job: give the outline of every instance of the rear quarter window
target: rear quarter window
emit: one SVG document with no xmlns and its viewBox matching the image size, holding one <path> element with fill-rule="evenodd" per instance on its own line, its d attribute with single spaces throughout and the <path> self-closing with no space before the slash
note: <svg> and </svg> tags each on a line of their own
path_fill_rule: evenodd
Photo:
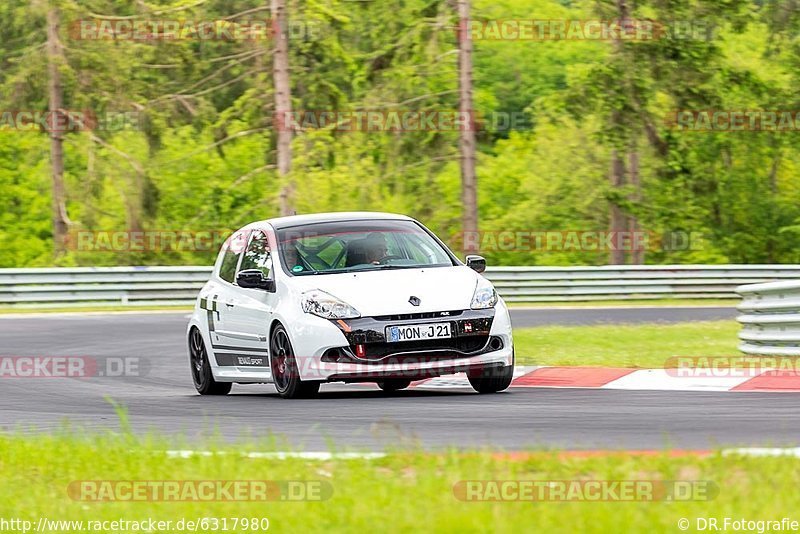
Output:
<svg viewBox="0 0 800 534">
<path fill-rule="evenodd" d="M 238 232 L 227 240 L 223 246 L 223 255 L 218 274 L 220 278 L 230 283 L 234 283 L 235 279 L 236 271 L 240 256 L 247 241 L 246 236 L 243 232 Z"/>
</svg>

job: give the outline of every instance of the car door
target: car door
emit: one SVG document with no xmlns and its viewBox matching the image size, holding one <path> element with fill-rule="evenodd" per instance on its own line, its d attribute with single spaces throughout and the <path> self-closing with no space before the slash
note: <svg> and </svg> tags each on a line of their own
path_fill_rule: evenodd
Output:
<svg viewBox="0 0 800 534">
<path fill-rule="evenodd" d="M 242 348 L 242 354 L 237 356 L 235 363 L 238 368 L 269 367 L 268 358 L 269 347 L 268 331 L 276 298 L 275 294 L 262 289 L 241 288 L 235 285 L 235 295 L 225 303 L 227 318 L 226 326 L 229 337 L 236 340 L 236 346 Z M 248 242 L 236 271 L 259 269 L 268 280 L 274 277 L 272 253 L 267 234 L 264 230 L 256 229 L 251 232 Z"/>
<path fill-rule="evenodd" d="M 218 364 L 222 366 L 232 365 L 225 357 L 221 357 L 223 352 L 238 349 L 239 337 L 231 327 L 231 315 L 239 288 L 235 284 L 235 277 L 247 240 L 247 232 L 239 231 L 226 240 L 217 268 L 216 275 L 206 289 L 205 294 L 201 294 L 200 306 L 208 312 L 209 335 Z"/>
</svg>

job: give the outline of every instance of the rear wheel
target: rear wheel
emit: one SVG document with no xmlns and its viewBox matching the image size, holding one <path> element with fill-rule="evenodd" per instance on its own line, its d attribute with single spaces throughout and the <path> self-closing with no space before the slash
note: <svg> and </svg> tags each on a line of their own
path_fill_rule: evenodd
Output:
<svg viewBox="0 0 800 534">
<path fill-rule="evenodd" d="M 277 325 L 272 333 L 270 345 L 270 363 L 273 381 L 277 391 L 280 396 L 287 399 L 311 397 L 317 394 L 320 386 L 320 382 L 301 381 L 296 359 L 287 333 L 283 325 Z"/>
<path fill-rule="evenodd" d="M 215 381 L 210 366 L 208 355 L 201 333 L 198 328 L 192 328 L 189 338 L 190 363 L 193 381 L 196 389 L 201 395 L 225 395 L 229 393 L 232 387 L 232 383 Z"/>
<path fill-rule="evenodd" d="M 386 392 L 393 392 L 401 390 L 406 388 L 410 386 L 411 381 L 406 379 L 388 379 L 388 380 L 377 382 L 379 388 Z"/>
</svg>

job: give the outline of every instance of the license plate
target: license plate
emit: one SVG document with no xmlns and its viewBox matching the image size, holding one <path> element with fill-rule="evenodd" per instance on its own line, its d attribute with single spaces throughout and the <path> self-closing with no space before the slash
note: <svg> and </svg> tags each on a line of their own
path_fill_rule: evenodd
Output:
<svg viewBox="0 0 800 534">
<path fill-rule="evenodd" d="M 386 338 L 388 342 L 397 342 L 430 339 L 452 338 L 451 323 L 429 323 L 431 324 L 390 326 L 386 328 Z"/>
</svg>

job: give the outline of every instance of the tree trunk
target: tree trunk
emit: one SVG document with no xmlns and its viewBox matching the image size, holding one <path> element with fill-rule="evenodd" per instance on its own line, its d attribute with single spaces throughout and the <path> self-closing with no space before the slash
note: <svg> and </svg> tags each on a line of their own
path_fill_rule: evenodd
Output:
<svg viewBox="0 0 800 534">
<path fill-rule="evenodd" d="M 628 240 L 623 240 L 618 232 L 634 232 L 639 230 L 638 217 L 625 213 L 617 201 L 612 200 L 610 207 L 610 230 L 613 234 L 615 246 L 614 250 L 610 251 L 610 264 L 615 265 L 625 264 L 627 255 L 625 248 L 619 249 L 626 244 L 634 245 L 630 252 L 630 262 L 634 264 L 643 263 L 644 251 L 638 249 L 637 243 L 633 238 L 633 233 Z M 638 154 L 634 146 L 633 150 L 626 152 L 630 173 L 628 182 L 626 178 L 625 160 L 616 148 L 613 152 L 612 157 L 610 179 L 612 188 L 622 188 L 628 183 L 634 187 L 635 191 L 631 199 L 636 200 L 640 199 L 639 186 L 639 171 Z M 630 8 L 627 0 L 616 0 L 618 16 L 621 24 L 625 24 L 630 18 Z M 625 126 L 621 112 L 614 110 L 611 116 L 611 128 L 617 130 Z M 618 37 L 614 42 L 614 52 L 619 62 L 625 63 L 623 41 Z M 623 86 L 632 91 L 631 87 L 627 80 L 622 80 Z M 636 136 L 635 132 L 626 136 Z M 629 92 L 628 97 L 634 98 Z"/>
<path fill-rule="evenodd" d="M 633 247 L 631 250 L 631 264 L 638 265 L 644 264 L 646 241 L 639 239 L 640 228 L 638 218 L 634 215 L 628 215 L 628 229 L 631 234 L 631 243 Z M 629 171 L 629 183 L 635 189 L 631 199 L 634 203 L 638 203 L 641 199 L 640 186 L 639 161 L 639 153 L 636 145 L 634 142 L 628 155 Z"/>
<path fill-rule="evenodd" d="M 477 236 L 478 228 L 477 181 L 475 168 L 476 160 L 476 149 L 475 126 L 472 96 L 472 41 L 468 28 L 470 17 L 470 5 L 469 0 L 458 0 L 459 30 L 458 34 L 459 46 L 459 111 L 462 118 L 467 118 L 466 123 L 461 129 L 459 142 L 460 150 L 460 164 L 462 187 L 463 220 L 462 225 L 464 248 L 464 253 L 474 253 L 478 251 L 478 240 L 469 236 Z"/>
<path fill-rule="evenodd" d="M 637 203 L 641 200 L 639 166 L 639 157 L 636 139 L 638 132 L 634 130 L 630 135 L 631 138 L 629 150 L 627 154 L 628 164 L 628 183 L 633 187 L 633 192 L 630 198 L 633 204 Z M 645 250 L 641 247 L 645 244 L 637 239 L 637 234 L 640 230 L 638 218 L 635 214 L 627 213 L 626 215 L 630 237 L 627 241 L 631 246 L 629 255 L 631 264 L 643 264 Z M 620 19 L 624 22 L 631 18 L 630 11 L 630 7 L 627 0 L 618 0 L 618 7 Z M 635 90 L 632 83 L 627 83 L 630 92 L 628 96 L 635 102 L 637 96 L 633 93 Z M 618 53 L 623 53 L 622 43 L 619 43 Z"/>
<path fill-rule="evenodd" d="M 620 265 L 625 264 L 625 250 L 620 247 L 620 241 L 621 232 L 624 232 L 626 228 L 626 218 L 621 206 L 613 199 L 610 203 L 610 221 L 609 230 L 613 239 L 614 246 L 610 252 L 610 258 L 609 260 L 611 265 Z M 612 188 L 618 188 L 624 185 L 625 179 L 625 166 L 624 161 L 617 150 L 612 151 L 612 157 L 610 173 L 610 181 Z"/>
<path fill-rule="evenodd" d="M 52 193 L 52 212 L 54 251 L 56 257 L 63 255 L 66 250 L 66 241 L 70 223 L 66 209 L 66 191 L 64 180 L 63 132 L 59 130 L 61 122 L 54 117 L 63 113 L 63 91 L 60 74 L 60 67 L 64 57 L 58 34 L 59 24 L 59 16 L 55 7 L 50 6 L 47 13 L 47 47 L 48 69 L 49 109 L 52 125 L 49 132 L 50 138 Z"/>
<path fill-rule="evenodd" d="M 288 176 L 291 169 L 291 142 L 292 136 L 291 121 L 287 120 L 291 113 L 291 92 L 289 74 L 288 37 L 286 6 L 285 0 L 271 0 L 271 12 L 274 31 L 273 77 L 275 96 L 275 107 L 277 129 L 277 165 L 278 175 L 281 181 L 280 200 L 280 213 L 284 216 L 294 214 L 294 185 Z"/>
</svg>

